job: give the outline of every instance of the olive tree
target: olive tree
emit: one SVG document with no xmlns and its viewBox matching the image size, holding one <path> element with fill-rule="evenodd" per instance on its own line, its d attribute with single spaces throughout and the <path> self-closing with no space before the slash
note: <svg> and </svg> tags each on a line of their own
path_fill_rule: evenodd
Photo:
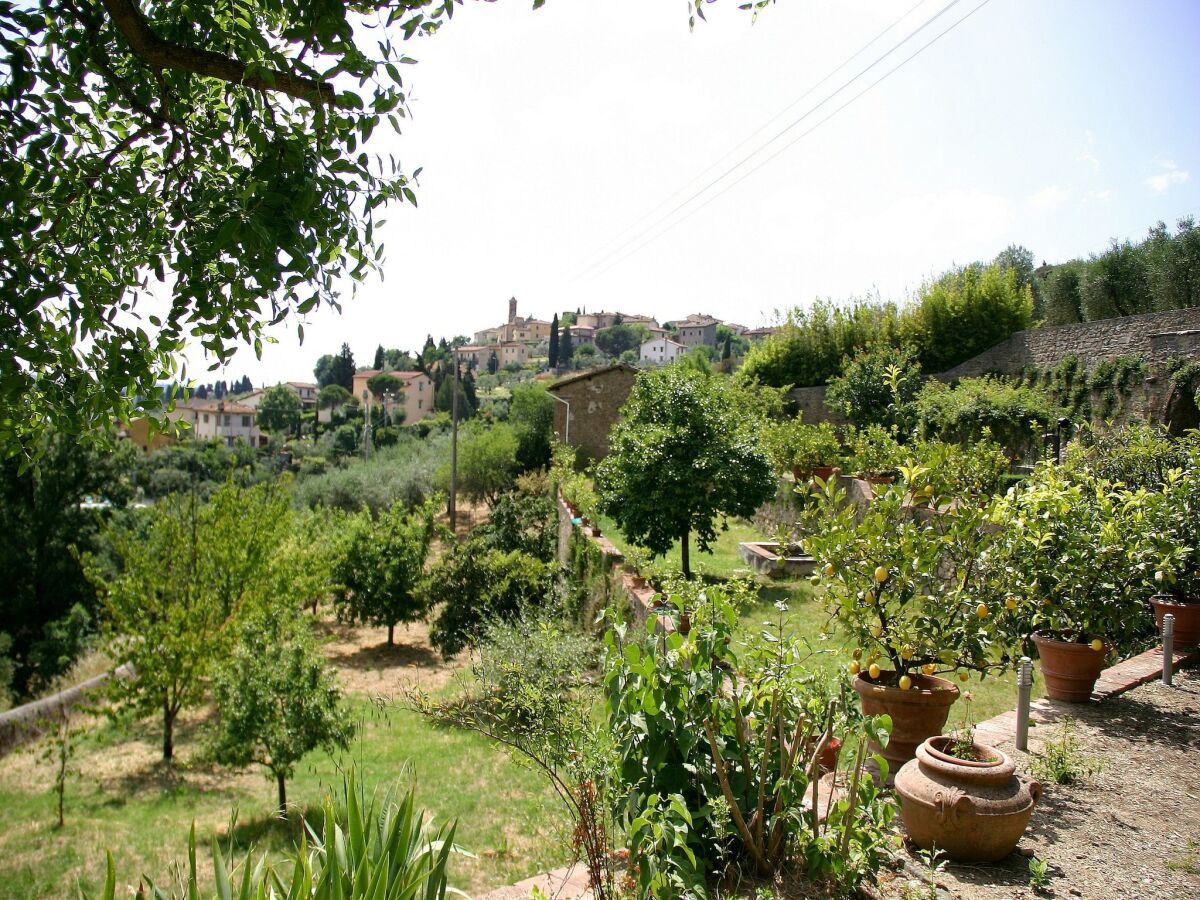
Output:
<svg viewBox="0 0 1200 900">
<path fill-rule="evenodd" d="M 260 401 L 258 409 L 258 424 L 265 432 L 276 433 L 294 431 L 300 423 L 303 407 L 300 399 L 294 390 L 282 383 L 267 389 Z"/>
<path fill-rule="evenodd" d="M 683 575 L 690 578 L 689 536 L 695 532 L 698 549 L 707 553 L 717 534 L 717 518 L 725 516 L 749 516 L 774 495 L 776 484 L 765 452 L 757 435 L 761 408 L 757 400 L 727 378 L 677 366 L 640 372 L 609 440 L 610 454 L 597 466 L 595 482 L 601 510 L 612 517 L 629 540 L 657 555 L 666 554 L 677 540 L 681 545 Z"/>
<path fill-rule="evenodd" d="M 293 774 L 296 763 L 313 750 L 323 748 L 331 752 L 347 747 L 354 730 L 344 697 L 313 638 L 309 624 L 289 605 L 277 604 L 248 618 L 242 626 L 235 646 L 214 677 L 214 691 L 219 717 L 212 739 L 213 758 L 221 764 L 237 766 L 262 765 L 277 784 L 280 814 L 286 814 L 286 782 Z"/>
</svg>

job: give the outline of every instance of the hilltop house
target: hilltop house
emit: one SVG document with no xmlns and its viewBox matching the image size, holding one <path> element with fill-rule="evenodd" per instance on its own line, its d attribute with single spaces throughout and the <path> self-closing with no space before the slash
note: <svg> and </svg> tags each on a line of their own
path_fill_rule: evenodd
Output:
<svg viewBox="0 0 1200 900">
<path fill-rule="evenodd" d="M 677 331 L 676 338 L 678 342 L 689 348 L 701 345 L 716 346 L 717 341 L 716 330 L 719 320 L 705 314 L 692 314 L 685 319 L 668 322 L 668 326 L 674 326 Z"/>
<path fill-rule="evenodd" d="M 581 464 L 604 458 L 608 452 L 608 438 L 613 426 L 619 418 L 619 410 L 627 400 L 638 370 L 624 363 L 577 373 L 560 380 L 547 389 L 556 400 L 554 426 L 559 439 L 577 449 L 577 459 Z"/>
<path fill-rule="evenodd" d="M 256 447 L 266 446 L 267 436 L 260 431 L 257 424 L 257 408 L 239 402 L 223 400 L 193 400 L 185 404 L 179 404 L 169 416 L 173 421 L 182 421 L 190 426 L 189 436 L 196 440 L 207 441 L 217 439 L 231 446 L 239 440 Z"/>
<path fill-rule="evenodd" d="M 316 384 L 301 382 L 287 382 L 283 383 L 294 392 L 300 400 L 304 410 L 311 410 L 317 408 L 319 389 Z M 253 391 L 237 399 L 237 403 L 257 409 L 266 390 L 264 387 Z"/>
<path fill-rule="evenodd" d="M 369 392 L 368 383 L 373 376 L 386 373 L 401 382 L 403 395 L 404 424 L 414 424 L 434 413 L 434 393 L 432 380 L 424 372 L 395 370 L 386 372 L 375 369 L 367 369 L 354 373 L 352 395 L 362 401 L 364 391 Z M 370 397 L 367 402 L 377 402 L 374 397 Z"/>
<path fill-rule="evenodd" d="M 687 352 L 687 348 L 678 342 L 664 338 L 655 338 L 640 344 L 640 361 L 661 364 L 673 362 L 680 356 Z"/>
<path fill-rule="evenodd" d="M 539 343 L 549 338 L 551 326 L 551 322 L 530 317 L 517 316 L 517 302 L 514 296 L 509 301 L 508 319 L 504 324 L 476 332 L 473 337 L 472 345 L 483 345 L 513 342 Z"/>
</svg>

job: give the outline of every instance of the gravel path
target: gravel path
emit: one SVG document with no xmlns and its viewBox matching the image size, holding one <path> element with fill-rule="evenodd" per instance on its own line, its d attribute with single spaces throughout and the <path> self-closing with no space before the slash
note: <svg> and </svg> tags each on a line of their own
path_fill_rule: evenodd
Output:
<svg viewBox="0 0 1200 900">
<path fill-rule="evenodd" d="M 1200 671 L 1194 668 L 1177 673 L 1173 689 L 1155 681 L 1102 704 L 1055 704 L 1081 747 L 1079 754 L 1099 764 L 1099 770 L 1073 786 L 1046 784 L 1044 798 L 1016 852 L 1000 864 L 970 866 L 948 865 L 937 877 L 937 900 L 1013 900 L 1043 896 L 1105 900 L 1132 898 L 1179 900 L 1200 897 Z M 920 859 L 906 851 L 900 854 L 901 870 L 880 880 L 879 895 L 890 900 L 932 900 L 932 894 L 915 892 L 910 879 L 928 880 L 928 871 Z M 1029 772 L 1046 743 L 1061 739 L 1063 719 L 1030 730 L 1030 756 L 1015 750 L 1010 742 L 998 745 L 1016 760 L 1020 769 Z M 1029 861 L 1034 856 L 1049 863 L 1050 887 L 1039 895 L 1029 887 Z"/>
</svg>

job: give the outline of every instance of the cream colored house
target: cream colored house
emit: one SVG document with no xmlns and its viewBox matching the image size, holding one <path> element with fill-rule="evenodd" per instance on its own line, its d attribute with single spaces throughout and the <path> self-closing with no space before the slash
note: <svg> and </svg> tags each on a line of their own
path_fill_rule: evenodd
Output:
<svg viewBox="0 0 1200 900">
<path fill-rule="evenodd" d="M 680 356 L 687 352 L 688 348 L 677 342 L 664 338 L 656 338 L 643 343 L 640 348 L 640 361 L 645 362 L 663 364 L 674 362 Z"/>
<path fill-rule="evenodd" d="M 219 440 L 229 445 L 242 441 L 254 447 L 265 446 L 268 438 L 257 427 L 257 409 L 234 401 L 218 400 L 206 400 L 177 405 L 175 411 L 169 415 L 170 419 L 187 423 L 190 427 L 189 435 L 192 439 L 204 441 Z"/>
<path fill-rule="evenodd" d="M 353 378 L 353 395 L 361 401 L 365 390 L 369 392 L 368 383 L 371 378 L 380 374 L 388 374 L 401 382 L 403 395 L 404 424 L 414 424 L 434 413 L 434 392 L 432 380 L 423 372 L 397 370 L 384 372 L 381 370 L 369 369 L 357 372 Z M 368 402 L 372 404 L 382 402 L 374 397 L 369 397 Z"/>
</svg>

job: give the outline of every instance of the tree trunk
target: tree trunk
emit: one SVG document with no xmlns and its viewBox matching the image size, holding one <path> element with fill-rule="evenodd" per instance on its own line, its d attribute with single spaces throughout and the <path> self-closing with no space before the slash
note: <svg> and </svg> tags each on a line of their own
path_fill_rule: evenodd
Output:
<svg viewBox="0 0 1200 900">
<path fill-rule="evenodd" d="M 388 624 L 388 633 L 387 642 L 389 647 L 394 646 L 394 624 Z"/>
<path fill-rule="evenodd" d="M 286 784 L 285 775 L 281 773 L 276 773 L 278 791 L 279 809 L 280 816 L 286 816 L 287 811 L 286 788 Z"/>
<path fill-rule="evenodd" d="M 681 538 L 681 565 L 683 577 L 688 580 L 692 580 L 692 574 L 690 568 L 689 541 L 689 530 L 685 530 Z"/>
<path fill-rule="evenodd" d="M 173 728 L 175 715 L 172 711 L 168 700 L 164 699 L 163 706 L 163 761 L 168 764 L 172 763 L 173 757 Z"/>
</svg>

